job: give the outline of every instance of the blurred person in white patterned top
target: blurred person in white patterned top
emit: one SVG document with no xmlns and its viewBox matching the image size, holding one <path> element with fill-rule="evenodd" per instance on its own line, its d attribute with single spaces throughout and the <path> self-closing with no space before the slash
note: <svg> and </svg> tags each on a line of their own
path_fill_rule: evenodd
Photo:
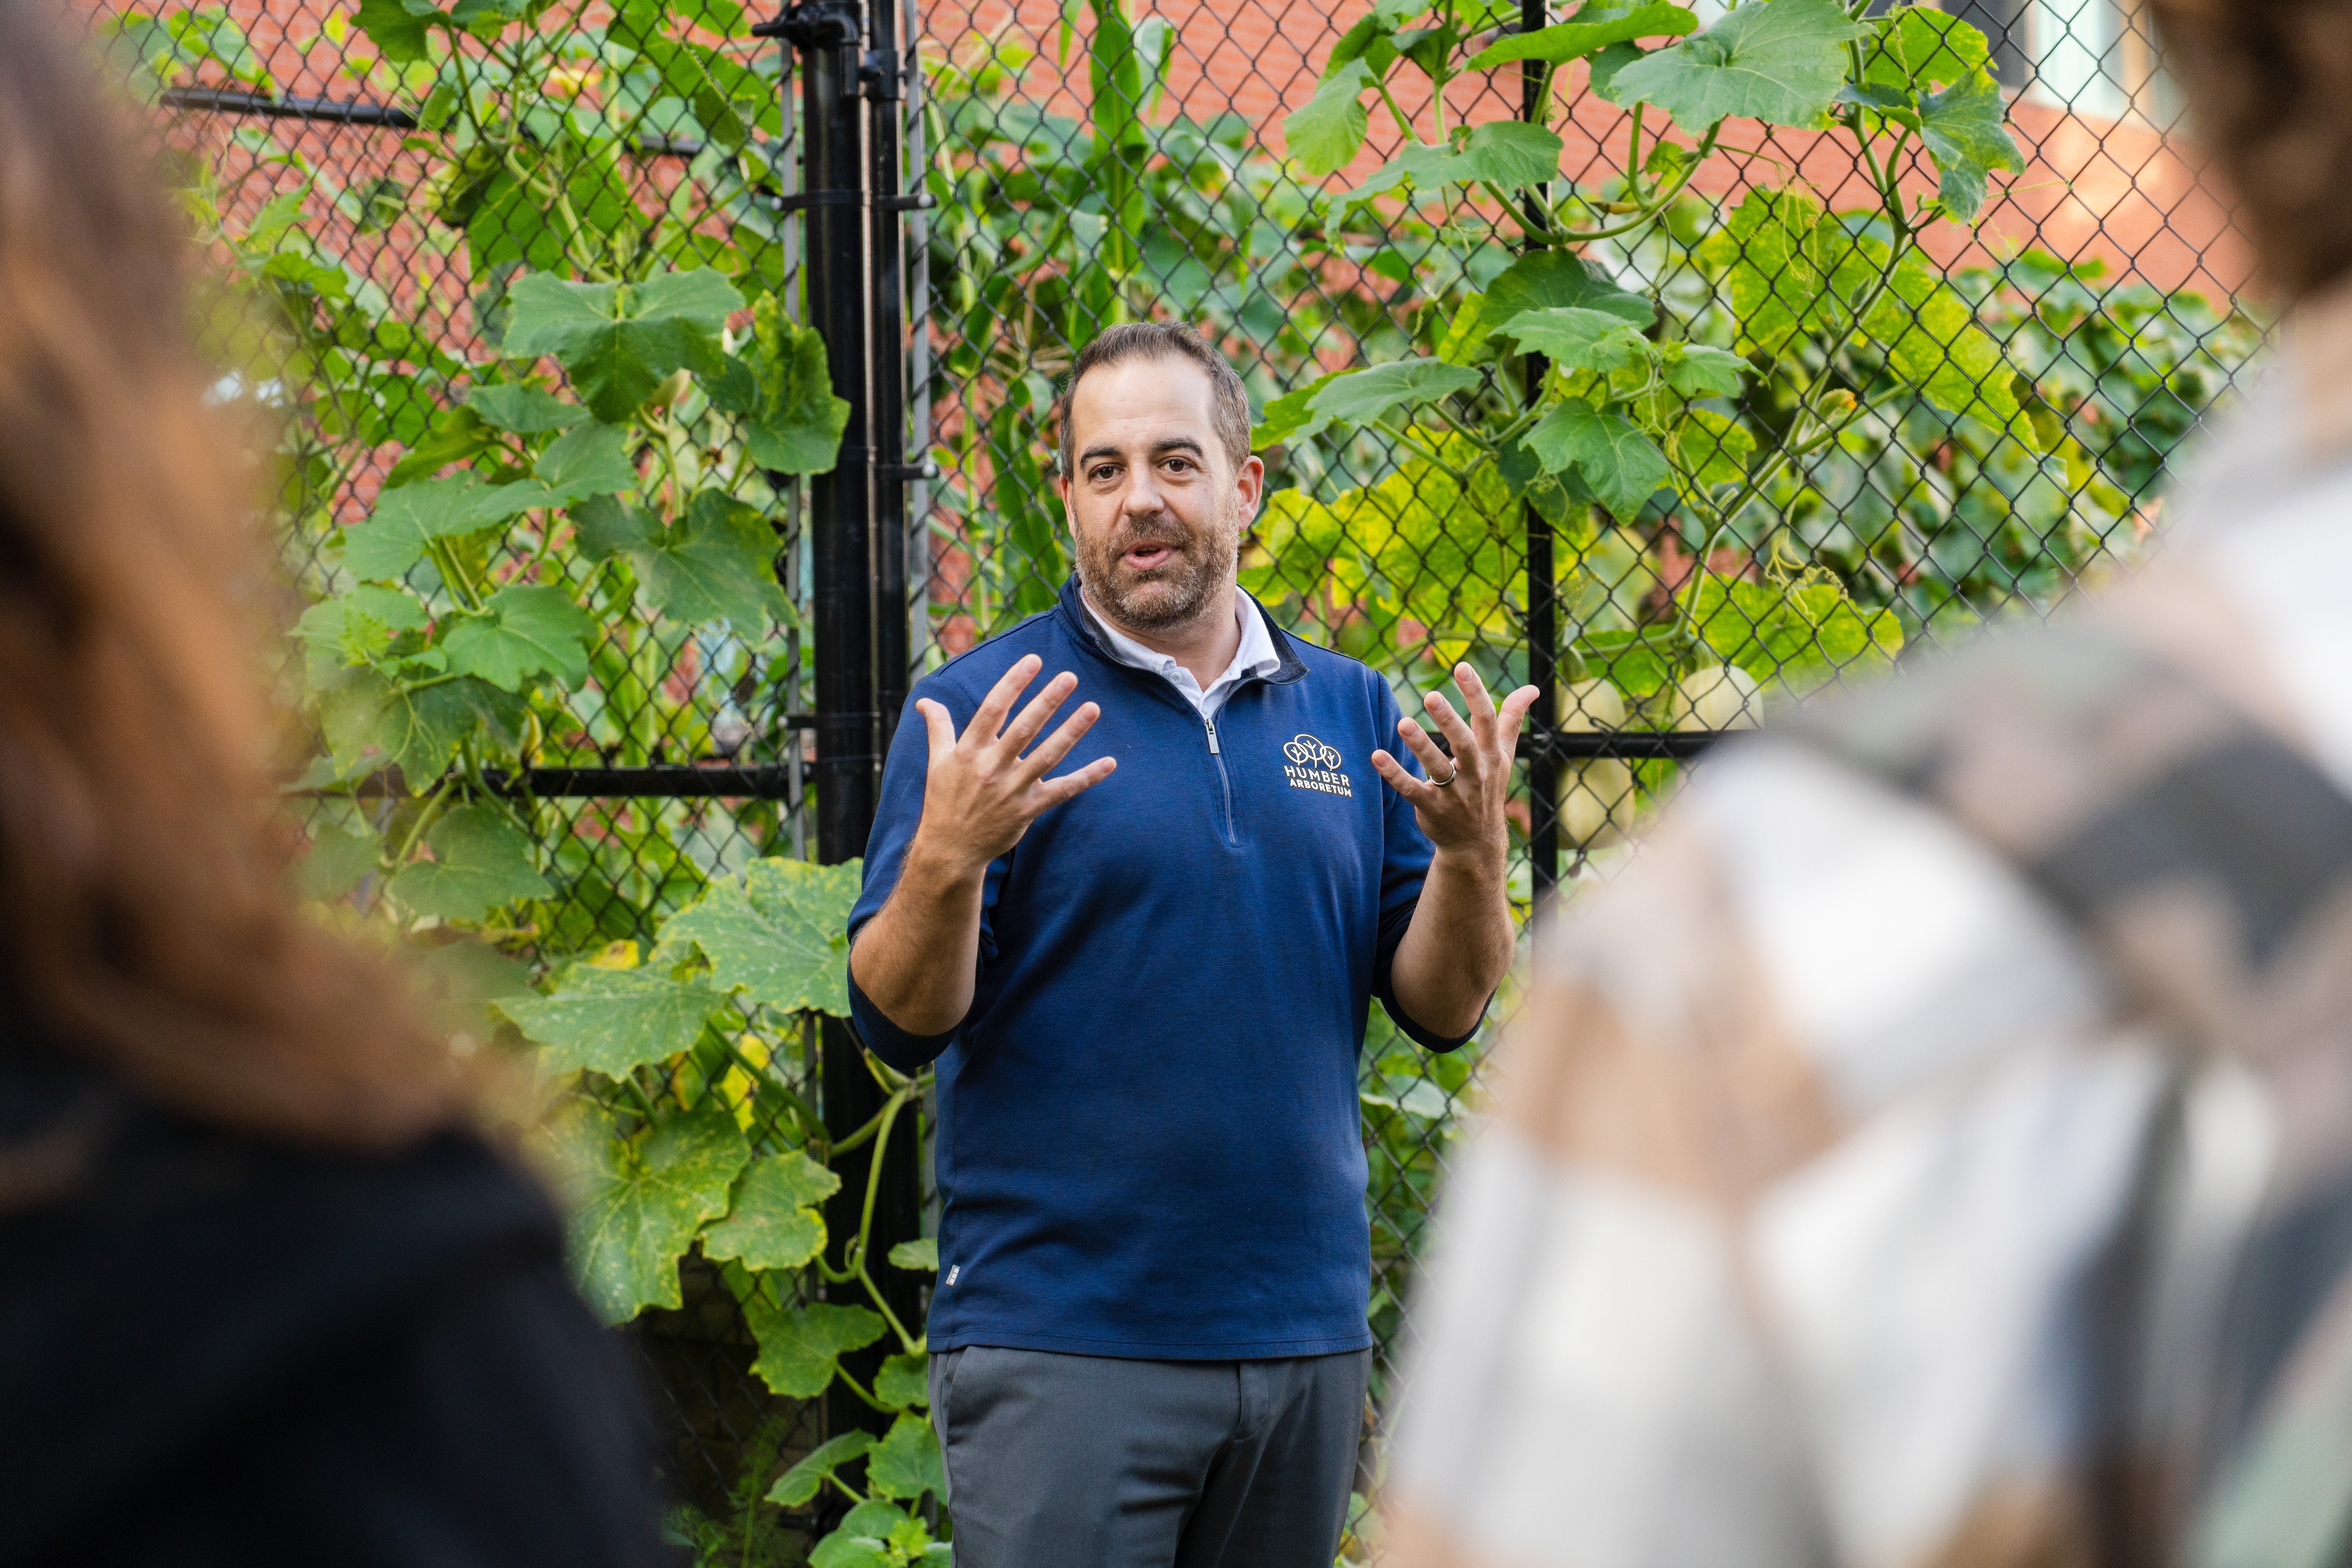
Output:
<svg viewBox="0 0 2352 1568">
<path fill-rule="evenodd" d="M 2340 0 L 2154 0 L 2168 60 L 2287 315 L 2275 363 L 2178 495 L 2176 533 L 2147 569 L 2037 630 L 2006 633 L 1706 762 L 1619 880 L 1573 905 L 1538 942 L 1531 999 L 1498 1055 L 1495 1110 L 1455 1169 L 1391 1449 L 1389 1568 L 2026 1568 L 2187 1563 L 2201 1568 L 2335 1568 L 2352 1553 L 2352 6 Z"/>
</svg>

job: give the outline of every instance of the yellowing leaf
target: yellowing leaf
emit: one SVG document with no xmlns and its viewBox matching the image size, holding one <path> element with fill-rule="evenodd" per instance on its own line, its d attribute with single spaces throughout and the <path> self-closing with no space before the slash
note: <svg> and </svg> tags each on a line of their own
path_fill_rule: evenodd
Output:
<svg viewBox="0 0 2352 1568">
<path fill-rule="evenodd" d="M 1676 464 L 1701 490 L 1720 484 L 1737 483 L 1746 477 L 1748 462 L 1756 448 L 1753 437 L 1744 426 L 1709 409 L 1695 407 L 1688 409 L 1672 438 Z"/>
<path fill-rule="evenodd" d="M 751 1269 L 800 1268 L 821 1253 L 826 1242 L 826 1229 L 816 1206 L 840 1188 L 839 1177 L 802 1153 L 754 1158 L 740 1178 L 727 1218 L 703 1234 L 704 1254 L 715 1259 L 737 1259 Z"/>
<path fill-rule="evenodd" d="M 745 1313 L 760 1350 L 752 1369 L 772 1393 L 794 1398 L 813 1398 L 824 1393 L 833 1379 L 840 1354 L 872 1344 L 886 1331 L 884 1319 L 864 1307 L 826 1303 L 785 1308 L 771 1302 L 767 1290 L 758 1290 L 745 1305 Z"/>
<path fill-rule="evenodd" d="M 576 1113 L 558 1147 L 568 1158 L 580 1206 L 571 1225 L 572 1260 L 583 1291 L 610 1323 L 625 1322 L 648 1304 L 674 1308 L 680 1304 L 677 1263 L 703 1223 L 725 1212 L 732 1182 L 750 1154 L 741 1133 L 724 1113 L 710 1109 L 666 1118 L 635 1139 L 619 1138 L 604 1112 L 586 1107 Z"/>
<path fill-rule="evenodd" d="M 552 995 L 508 998 L 498 1006 L 527 1037 L 542 1047 L 541 1064 L 551 1073 L 586 1068 L 616 1077 L 637 1066 L 664 1061 L 692 1047 L 710 1016 L 727 1003 L 726 994 L 709 985 L 676 981 L 651 970 L 605 968 L 589 964 L 573 968 Z"/>
<path fill-rule="evenodd" d="M 771 858 L 753 861 L 742 878 L 718 881 L 702 899 L 673 918 L 663 929 L 664 946 L 691 942 L 710 961 L 714 984 L 742 990 L 752 1002 L 790 1011 L 809 1009 L 847 1016 L 845 924 L 860 887 L 862 861 L 827 867 L 799 860 Z"/>
</svg>

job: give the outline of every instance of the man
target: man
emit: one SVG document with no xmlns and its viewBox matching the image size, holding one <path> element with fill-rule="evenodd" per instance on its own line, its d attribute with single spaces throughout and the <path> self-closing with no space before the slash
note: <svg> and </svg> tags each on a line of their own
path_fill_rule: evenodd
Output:
<svg viewBox="0 0 2352 1568">
<path fill-rule="evenodd" d="M 1241 382 L 1214 349 L 1180 326 L 1125 325 L 1080 354 L 1060 404 L 1063 497 L 1079 565 L 1058 604 L 921 681 L 892 747 L 852 931 L 852 1007 L 867 1046 L 902 1070 L 939 1058 L 940 1272 L 929 1324 L 933 1410 L 945 1449 L 960 1568 L 1328 1568 L 1338 1543 L 1363 1425 L 1370 1263 L 1355 1071 L 1371 998 L 1425 1047 L 1448 1051 L 1470 1036 L 1512 957 L 1504 810 L 1517 732 L 1534 689 L 1495 703 L 1466 664 L 1454 671 L 1466 712 L 1433 692 L 1424 701 L 1450 756 L 1366 667 L 1286 635 L 1237 585 L 1237 551 L 1263 485 Z"/>
<path fill-rule="evenodd" d="M 2233 184 L 2268 283 L 2293 302 L 2281 362 L 2172 511 L 2180 531 L 2154 566 L 2120 592 L 1707 763 L 1629 872 L 1538 940 L 1530 1005 L 1499 1054 L 1496 1121 L 1458 1164 L 1391 1450 L 1392 1568 L 1958 1568 L 2192 1563 L 2200 1568 L 2337 1568 L 2352 1551 L 2352 57 L 2345 0 L 2157 0 L 2189 118 Z"/>
</svg>

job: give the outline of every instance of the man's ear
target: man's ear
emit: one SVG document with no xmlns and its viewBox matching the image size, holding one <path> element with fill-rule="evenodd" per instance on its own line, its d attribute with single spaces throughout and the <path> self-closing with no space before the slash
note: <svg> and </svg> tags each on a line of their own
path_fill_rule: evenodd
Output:
<svg viewBox="0 0 2352 1568">
<path fill-rule="evenodd" d="M 1246 458 L 1234 478 L 1244 524 L 1255 521 L 1262 497 L 1265 469 L 1263 460 L 1255 454 Z"/>
</svg>

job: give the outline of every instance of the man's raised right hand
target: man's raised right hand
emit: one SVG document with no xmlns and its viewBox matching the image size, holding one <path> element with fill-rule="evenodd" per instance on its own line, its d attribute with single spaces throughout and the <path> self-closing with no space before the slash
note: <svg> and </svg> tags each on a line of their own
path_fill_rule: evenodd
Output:
<svg viewBox="0 0 2352 1568">
<path fill-rule="evenodd" d="M 1116 760 L 1103 756 L 1060 778 L 1045 778 L 1092 727 L 1101 711 L 1096 702 L 1086 702 L 1044 742 L 1023 754 L 1078 683 L 1074 673 L 1060 672 L 1006 725 L 1013 703 L 1043 668 L 1039 658 L 1024 656 L 996 682 L 961 736 L 956 735 L 951 714 L 940 702 L 924 698 L 915 703 L 928 728 L 929 754 L 923 810 L 908 858 L 920 857 L 952 876 L 971 876 L 1013 848 L 1036 816 L 1099 783 L 1115 770 Z"/>
</svg>

